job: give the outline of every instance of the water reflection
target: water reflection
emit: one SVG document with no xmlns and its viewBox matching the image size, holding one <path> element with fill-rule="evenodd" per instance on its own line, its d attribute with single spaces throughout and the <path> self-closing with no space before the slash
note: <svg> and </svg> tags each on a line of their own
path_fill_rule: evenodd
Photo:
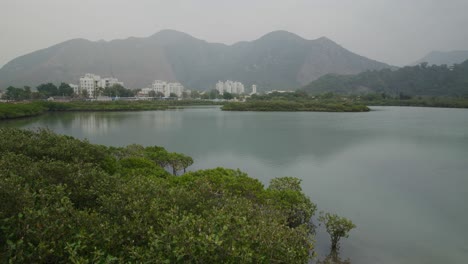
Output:
<svg viewBox="0 0 468 264">
<path fill-rule="evenodd" d="M 331 252 L 324 258 L 322 260 L 318 260 L 317 263 L 318 264 L 351 264 L 351 260 L 349 258 L 344 260 L 342 260 L 340 256 L 339 251 L 335 250 L 331 250 Z"/>
</svg>

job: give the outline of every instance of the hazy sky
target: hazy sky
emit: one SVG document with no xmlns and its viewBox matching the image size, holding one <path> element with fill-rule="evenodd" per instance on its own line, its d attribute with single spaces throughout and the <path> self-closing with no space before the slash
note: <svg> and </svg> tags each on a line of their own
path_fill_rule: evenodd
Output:
<svg viewBox="0 0 468 264">
<path fill-rule="evenodd" d="M 185 32 L 204 40 L 229 44 L 244 40 L 253 40 L 273 30 L 287 30 L 308 39 L 326 36 L 348 49 L 361 55 L 395 65 L 403 65 L 413 62 L 433 50 L 443 50 L 468 49 L 468 0 L 217 0 L 29 0 L 0 0 L 0 66 L 18 56 L 74 38 L 85 38 L 91 40 L 126 38 L 130 36 L 143 37 L 151 35 L 162 29 L 174 29 Z"/>
</svg>

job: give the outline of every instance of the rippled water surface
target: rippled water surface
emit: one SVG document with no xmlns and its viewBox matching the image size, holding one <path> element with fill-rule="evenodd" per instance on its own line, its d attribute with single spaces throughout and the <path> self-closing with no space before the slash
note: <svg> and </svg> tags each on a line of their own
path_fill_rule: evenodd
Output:
<svg viewBox="0 0 468 264">
<path fill-rule="evenodd" d="M 0 122 L 0 126 L 10 126 L 26 128 L 47 127 L 56 132 L 89 139 L 93 143 L 109 145 L 126 145 L 134 143 L 145 145 L 161 145 L 172 151 L 182 152 L 193 157 L 196 163 L 191 169 L 210 168 L 220 166 L 240 169 L 267 184 L 271 178 L 282 176 L 294 176 L 303 179 L 303 189 L 322 210 L 330 211 L 351 218 L 358 226 L 342 244 L 342 257 L 351 259 L 352 263 L 468 263 L 468 109 L 454 109 L 375 107 L 371 113 L 334 113 L 222 112 L 216 107 L 198 107 L 181 110 L 141 112 L 62 113 L 44 115 L 39 117 L 5 122 Z M 319 231 L 317 248 L 321 255 L 328 253 L 328 236 Z"/>
</svg>

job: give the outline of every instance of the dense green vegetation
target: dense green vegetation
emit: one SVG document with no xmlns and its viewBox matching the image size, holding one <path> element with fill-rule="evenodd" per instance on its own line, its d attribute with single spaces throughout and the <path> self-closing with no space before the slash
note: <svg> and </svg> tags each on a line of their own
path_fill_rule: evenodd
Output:
<svg viewBox="0 0 468 264">
<path fill-rule="evenodd" d="M 137 145 L 116 148 L 95 145 L 66 136 L 57 135 L 46 130 L 30 131 L 15 129 L 0 129 L 0 208 L 0 262 L 23 263 L 239 263 L 307 263 L 313 253 L 314 247 L 312 218 L 317 208 L 301 190 L 300 180 L 289 177 L 274 179 L 267 189 L 260 182 L 239 171 L 221 168 L 191 172 L 176 177 L 167 172 L 179 173 L 193 162 L 190 157 L 177 153 L 171 153 L 160 147 L 145 147 Z"/>
<path fill-rule="evenodd" d="M 324 76 L 304 87 L 303 90 L 312 94 L 317 94 L 327 92 L 332 92 L 346 94 L 357 94 L 370 92 L 379 93 L 383 93 L 393 96 L 434 96 L 457 97 L 468 97 L 468 60 L 460 64 L 455 64 L 452 68 L 445 65 L 434 65 L 428 66 L 426 62 L 416 66 L 408 66 L 393 71 L 389 69 L 385 69 L 377 71 L 368 71 L 355 75 L 335 75 L 331 74 Z"/>
<path fill-rule="evenodd" d="M 322 96 L 312 97 L 302 92 L 282 93 L 275 92 L 267 95 L 255 95 L 245 102 L 238 102 L 226 103 L 222 108 L 222 110 L 229 111 L 307 111 L 330 112 L 365 112 L 370 110 L 367 106 L 353 102 L 345 100 L 345 98 L 341 98 Z"/>
<path fill-rule="evenodd" d="M 334 102 L 326 103 L 309 101 L 311 102 L 302 102 L 280 101 L 250 101 L 252 102 L 238 103 L 228 103 L 223 106 L 221 110 L 230 111 L 305 111 L 328 112 L 366 112 L 370 110 L 367 106 L 363 105 L 359 105 L 343 102 Z"/>
<path fill-rule="evenodd" d="M 464 98 L 460 97 L 456 98 L 452 97 L 434 97 L 420 96 L 414 97 L 402 95 L 394 97 L 388 95 L 384 93 L 380 94 L 374 93 L 369 93 L 362 95 L 350 95 L 346 96 L 347 99 L 354 102 L 371 106 L 406 106 L 429 107 L 434 107 L 457 108 L 468 108 L 468 98 Z"/>
<path fill-rule="evenodd" d="M 331 241 L 331 251 L 337 251 L 339 248 L 339 242 L 343 237 L 347 238 L 349 236 L 349 232 L 357 226 L 350 221 L 350 220 L 339 216 L 335 214 L 325 213 L 321 212 L 321 214 L 318 219 L 321 223 L 325 225 L 327 233 L 330 235 Z"/>
<path fill-rule="evenodd" d="M 51 111 L 133 111 L 156 110 L 164 110 L 168 109 L 168 104 L 163 102 L 153 101 L 88 101 L 74 101 L 65 103 L 59 102 L 42 102 L 41 104 L 47 107 Z"/>
<path fill-rule="evenodd" d="M 40 85 L 36 87 L 36 91 L 32 91 L 30 87 L 26 86 L 23 88 L 19 88 L 11 86 L 8 87 L 5 92 L 2 99 L 13 101 L 18 101 L 40 99 L 45 99 L 54 96 L 72 96 L 74 92 L 72 88 L 66 83 L 61 83 L 58 87 L 51 83 L 40 84 Z"/>
<path fill-rule="evenodd" d="M 31 103 L 27 104 L 21 103 L 16 104 L 4 103 L 0 103 L 0 120 L 5 119 L 10 119 L 24 117 L 34 116 L 39 115 L 47 111 L 48 109 L 49 108 L 43 106 L 43 105 L 36 103 Z"/>
<path fill-rule="evenodd" d="M 221 104 L 216 102 L 197 100 L 170 100 L 166 101 L 159 100 L 155 101 L 107 101 L 103 102 L 95 101 L 83 101 L 61 102 L 50 102 L 40 101 L 16 103 L 0 103 L 0 120 L 32 116 L 39 115 L 48 111 L 130 111 L 166 110 L 177 107 L 204 105 L 216 105 Z"/>
</svg>

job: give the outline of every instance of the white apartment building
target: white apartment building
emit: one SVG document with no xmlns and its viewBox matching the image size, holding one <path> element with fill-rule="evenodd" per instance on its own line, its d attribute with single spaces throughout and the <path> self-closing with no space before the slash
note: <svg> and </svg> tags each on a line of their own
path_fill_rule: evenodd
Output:
<svg viewBox="0 0 468 264">
<path fill-rule="evenodd" d="M 117 78 L 102 78 L 100 83 L 99 87 L 104 88 L 112 87 L 113 85 L 117 84 L 123 86 L 124 86 L 123 82 L 119 82 Z"/>
<path fill-rule="evenodd" d="M 251 95 L 258 93 L 257 92 L 257 86 L 256 85 L 252 85 L 252 90 Z"/>
<path fill-rule="evenodd" d="M 216 85 L 216 90 L 222 95 L 224 92 L 224 83 L 222 81 L 218 81 Z"/>
<path fill-rule="evenodd" d="M 86 76 L 81 77 L 78 89 L 74 90 L 76 94 L 78 94 L 85 90 L 87 93 L 89 97 L 93 97 L 98 96 L 95 94 L 97 88 L 107 88 L 117 84 L 124 86 L 124 82 L 119 82 L 117 78 L 102 78 L 98 75 L 88 73 L 84 75 Z"/>
<path fill-rule="evenodd" d="M 94 97 L 95 93 L 95 90 L 100 86 L 101 78 L 100 76 L 88 73 L 84 75 L 86 76 L 81 77 L 79 81 L 79 93 L 83 92 L 81 91 L 86 91 L 89 97 Z"/>
<path fill-rule="evenodd" d="M 144 96 L 148 96 L 151 91 L 162 93 L 165 97 L 170 97 L 171 93 L 176 94 L 178 98 L 179 97 L 182 97 L 183 91 L 189 91 L 185 89 L 183 85 L 177 82 L 172 83 L 168 83 L 164 81 L 159 80 L 155 80 L 153 83 L 151 88 L 144 88 L 140 91 L 140 95 Z"/>
<path fill-rule="evenodd" d="M 178 97 L 182 97 L 182 95 L 185 89 L 184 88 L 182 85 L 182 84 L 175 82 L 177 83 L 168 83 L 167 85 L 164 93 L 166 97 L 169 97 L 171 93 L 173 93 L 177 95 Z"/>
<path fill-rule="evenodd" d="M 240 82 L 227 80 L 226 82 L 218 81 L 218 83 L 216 85 L 216 90 L 218 90 L 221 95 L 225 92 L 233 94 L 241 94 L 245 92 L 245 88 L 243 84 Z"/>
</svg>

